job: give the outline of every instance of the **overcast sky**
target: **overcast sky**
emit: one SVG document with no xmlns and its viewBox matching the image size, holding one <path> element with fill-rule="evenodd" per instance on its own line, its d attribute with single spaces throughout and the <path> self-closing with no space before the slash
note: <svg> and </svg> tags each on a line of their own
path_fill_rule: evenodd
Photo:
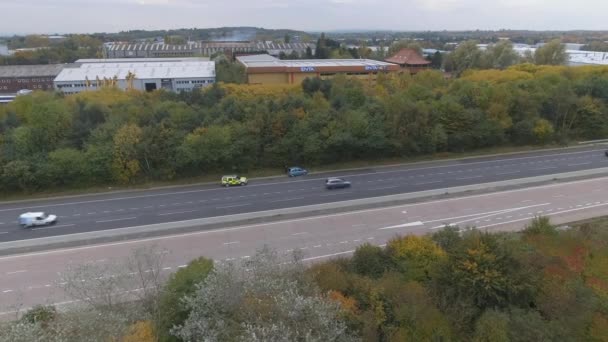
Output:
<svg viewBox="0 0 608 342">
<path fill-rule="evenodd" d="M 568 30 L 576 29 L 599 30 L 608 30 L 608 0 L 348 0 L 25 0 L 0 0 L 0 33 L 77 33 L 110 32 L 133 29 L 203 28 L 225 26 L 252 26 L 270 28 L 288 28 L 313 31 L 347 29 L 436 30 L 495 29 Z"/>
</svg>

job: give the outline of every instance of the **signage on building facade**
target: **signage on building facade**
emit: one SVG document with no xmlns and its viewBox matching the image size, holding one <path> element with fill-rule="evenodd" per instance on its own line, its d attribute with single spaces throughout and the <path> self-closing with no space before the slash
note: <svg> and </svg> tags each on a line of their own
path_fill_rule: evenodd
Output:
<svg viewBox="0 0 608 342">
<path fill-rule="evenodd" d="M 302 67 L 300 68 L 301 72 L 315 72 L 315 68 L 313 67 Z"/>
<path fill-rule="evenodd" d="M 368 66 L 365 66 L 365 70 L 368 71 L 386 70 L 386 66 L 366 65 Z"/>
</svg>

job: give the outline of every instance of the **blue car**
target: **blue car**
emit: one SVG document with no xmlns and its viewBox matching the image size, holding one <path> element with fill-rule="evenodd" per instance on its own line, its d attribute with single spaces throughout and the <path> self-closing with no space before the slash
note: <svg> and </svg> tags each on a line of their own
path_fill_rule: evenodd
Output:
<svg viewBox="0 0 608 342">
<path fill-rule="evenodd" d="M 289 167 L 287 173 L 289 177 L 303 176 L 308 174 L 308 170 L 298 167 Z"/>
</svg>

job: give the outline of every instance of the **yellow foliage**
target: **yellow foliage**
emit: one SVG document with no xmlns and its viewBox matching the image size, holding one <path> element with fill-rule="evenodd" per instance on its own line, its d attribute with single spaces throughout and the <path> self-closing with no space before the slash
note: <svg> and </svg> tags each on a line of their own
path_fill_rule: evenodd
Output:
<svg viewBox="0 0 608 342">
<path fill-rule="evenodd" d="M 279 98 L 287 95 L 291 95 L 301 93 L 302 90 L 300 85 L 284 85 L 280 84 L 276 85 L 258 84 L 248 84 L 244 85 L 240 84 L 222 84 L 221 86 L 226 92 L 229 95 L 239 99 L 271 98 Z"/>
<path fill-rule="evenodd" d="M 120 342 L 154 342 L 157 340 L 155 335 L 154 330 L 153 324 L 149 321 L 141 321 L 132 325 L 129 329 L 128 333 L 121 338 Z"/>
<path fill-rule="evenodd" d="M 469 73 L 462 77 L 462 79 L 477 82 L 481 82 L 483 81 L 495 84 L 518 81 L 521 80 L 528 80 L 533 78 L 533 75 L 528 72 L 513 69 L 501 70 L 492 69 L 490 70 L 483 70 L 473 71 Z"/>
<path fill-rule="evenodd" d="M 591 341 L 608 341 L 608 317 L 600 313 L 596 313 L 593 318 L 591 325 L 589 329 L 589 336 Z"/>
<path fill-rule="evenodd" d="M 390 255 L 397 264 L 403 265 L 406 272 L 411 279 L 422 280 L 427 276 L 430 269 L 434 264 L 446 258 L 446 254 L 444 250 L 440 248 L 437 244 L 428 237 L 423 236 L 407 235 L 409 236 L 395 238 L 388 243 L 387 247 Z"/>
</svg>

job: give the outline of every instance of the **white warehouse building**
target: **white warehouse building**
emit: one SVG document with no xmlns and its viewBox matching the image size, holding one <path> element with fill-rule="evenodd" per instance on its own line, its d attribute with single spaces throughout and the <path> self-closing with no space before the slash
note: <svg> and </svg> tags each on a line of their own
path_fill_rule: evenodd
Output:
<svg viewBox="0 0 608 342">
<path fill-rule="evenodd" d="M 174 92 L 187 91 L 211 85 L 216 81 L 215 64 L 207 59 L 184 58 L 166 59 L 139 59 L 134 61 L 125 59 L 91 60 L 78 61 L 71 67 L 64 68 L 54 80 L 54 88 L 66 94 L 73 94 L 85 91 L 92 91 L 105 87 L 117 87 L 124 90 L 129 89 L 144 91 L 152 91 L 160 89 Z"/>
</svg>

